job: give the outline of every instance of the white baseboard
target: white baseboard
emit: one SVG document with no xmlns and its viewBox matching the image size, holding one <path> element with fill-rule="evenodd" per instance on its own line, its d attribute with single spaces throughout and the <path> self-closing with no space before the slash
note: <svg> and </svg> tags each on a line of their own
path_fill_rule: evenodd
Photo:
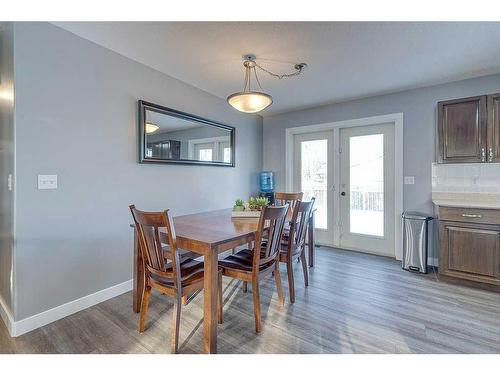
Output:
<svg viewBox="0 0 500 375">
<path fill-rule="evenodd" d="M 100 303 L 104 301 L 132 290 L 133 280 L 129 280 L 127 281 L 99 291 L 61 305 L 32 316 L 26 318 L 19 321 L 13 321 L 9 332 L 12 337 L 16 337 L 48 324 Z"/>
<path fill-rule="evenodd" d="M 369 252 L 366 252 L 354 249 L 342 248 L 336 247 L 330 244 L 327 244 L 316 242 L 316 245 L 328 247 L 330 247 L 343 250 L 359 252 L 370 254 Z M 438 266 L 438 258 L 430 257 L 428 259 L 428 265 L 433 266 Z M 402 260 L 400 259 L 394 258 L 397 260 Z M 373 254 L 376 255 L 381 255 L 379 254 Z"/>
<path fill-rule="evenodd" d="M 7 306 L 7 305 L 1 296 L 0 297 L 0 315 L 6 326 L 10 335 L 13 336 L 13 329 L 14 321 L 13 316 L 10 310 Z"/>
</svg>

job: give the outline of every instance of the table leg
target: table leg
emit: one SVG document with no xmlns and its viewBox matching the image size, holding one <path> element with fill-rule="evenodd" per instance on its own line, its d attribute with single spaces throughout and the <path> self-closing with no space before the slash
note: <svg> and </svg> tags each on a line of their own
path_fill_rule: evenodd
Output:
<svg viewBox="0 0 500 375">
<path fill-rule="evenodd" d="M 218 282 L 218 253 L 212 250 L 207 252 L 204 257 L 204 352 L 210 354 L 217 353 L 217 304 Z"/>
<path fill-rule="evenodd" d="M 135 313 L 139 313 L 143 295 L 144 291 L 144 271 L 142 257 L 139 247 L 138 236 L 134 227 L 134 240 L 133 273 L 133 310 Z"/>
<path fill-rule="evenodd" d="M 312 214 L 309 220 L 308 227 L 308 253 L 309 267 L 313 267 L 314 265 L 314 249 L 315 245 L 314 238 L 314 229 L 315 225 L 314 220 L 314 214 Z"/>
</svg>

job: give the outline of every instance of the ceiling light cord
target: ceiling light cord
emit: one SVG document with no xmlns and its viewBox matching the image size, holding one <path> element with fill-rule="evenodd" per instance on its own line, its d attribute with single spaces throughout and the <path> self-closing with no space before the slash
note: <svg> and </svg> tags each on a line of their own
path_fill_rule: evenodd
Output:
<svg viewBox="0 0 500 375">
<path fill-rule="evenodd" d="M 255 66 L 261 70 L 274 77 L 280 79 L 293 77 L 301 74 L 304 69 L 307 65 L 303 63 L 293 65 L 296 70 L 295 72 L 286 74 L 278 74 L 271 72 L 260 65 L 255 61 L 254 62 Z M 254 71 L 255 69 L 255 67 L 254 66 Z"/>
<path fill-rule="evenodd" d="M 263 90 L 257 75 L 256 71 L 255 66 L 253 68 L 256 81 L 257 82 L 260 89 L 261 90 Z"/>
</svg>

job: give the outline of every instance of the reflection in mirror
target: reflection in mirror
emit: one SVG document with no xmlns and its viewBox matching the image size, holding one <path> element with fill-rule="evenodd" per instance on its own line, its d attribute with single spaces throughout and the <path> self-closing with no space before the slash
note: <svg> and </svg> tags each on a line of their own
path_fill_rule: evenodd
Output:
<svg viewBox="0 0 500 375">
<path fill-rule="evenodd" d="M 141 161 L 166 161 L 191 162 L 205 164 L 211 162 L 218 165 L 234 165 L 233 158 L 232 142 L 234 129 L 230 127 L 192 116 L 178 113 L 169 109 L 162 110 L 152 107 L 143 103 L 142 121 L 144 121 L 144 154 Z"/>
</svg>

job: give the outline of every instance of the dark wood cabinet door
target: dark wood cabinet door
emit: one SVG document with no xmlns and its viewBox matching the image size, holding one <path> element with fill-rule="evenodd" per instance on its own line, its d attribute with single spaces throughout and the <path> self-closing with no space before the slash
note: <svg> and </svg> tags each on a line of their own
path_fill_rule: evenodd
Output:
<svg viewBox="0 0 500 375">
<path fill-rule="evenodd" d="M 440 222 L 440 265 L 439 270 L 440 274 L 476 281 L 500 285 L 500 228 L 495 226 L 490 226 L 452 222 Z"/>
<path fill-rule="evenodd" d="M 439 162 L 444 163 L 483 162 L 487 161 L 486 148 L 486 96 L 468 98 L 439 102 L 438 107 L 439 154 Z"/>
<path fill-rule="evenodd" d="M 488 132 L 488 148 L 487 153 L 489 162 L 500 162 L 500 93 L 496 94 L 488 95 L 487 101 L 488 115 L 487 127 L 488 127 L 487 134 Z"/>
</svg>

